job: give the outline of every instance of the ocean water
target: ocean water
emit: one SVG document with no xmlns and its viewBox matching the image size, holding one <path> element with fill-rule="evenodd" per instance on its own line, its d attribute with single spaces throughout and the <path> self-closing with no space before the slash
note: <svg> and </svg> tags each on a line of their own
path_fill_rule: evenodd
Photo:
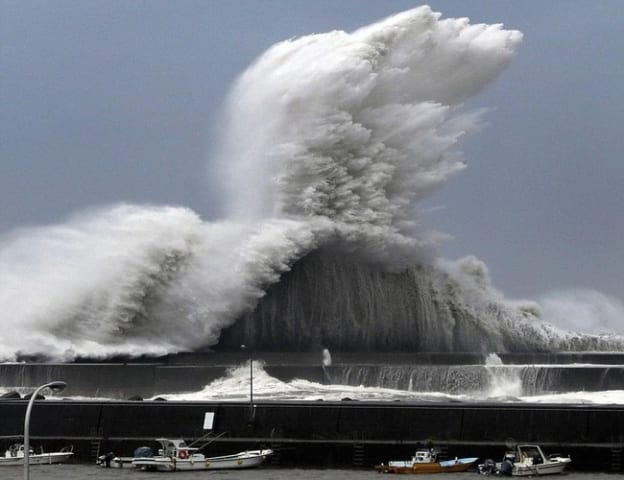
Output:
<svg viewBox="0 0 624 480">
<path fill-rule="evenodd" d="M 227 480 L 332 480 L 336 479 L 353 480 L 361 480 L 379 478 L 379 473 L 372 469 L 368 470 L 307 469 L 285 468 L 262 468 L 250 470 L 230 471 L 184 472 L 144 472 L 131 469 L 108 469 L 86 464 L 70 464 L 66 465 L 51 465 L 31 467 L 30 476 L 32 480 L 40 479 L 53 480 L 79 480 L 91 478 L 101 480 L 144 479 L 166 479 L 187 480 L 209 478 Z M 563 474 L 563 478 L 567 480 L 613 479 L 624 478 L 624 474 L 611 474 L 597 472 L 583 473 L 571 471 Z M 484 478 L 476 472 L 466 472 L 445 474 L 417 475 L 417 479 L 458 480 Z M 5 467 L 0 473 L 0 477 L 4 480 L 19 480 L 23 478 L 23 468 Z M 549 476 L 554 479 L 561 476 Z"/>
</svg>

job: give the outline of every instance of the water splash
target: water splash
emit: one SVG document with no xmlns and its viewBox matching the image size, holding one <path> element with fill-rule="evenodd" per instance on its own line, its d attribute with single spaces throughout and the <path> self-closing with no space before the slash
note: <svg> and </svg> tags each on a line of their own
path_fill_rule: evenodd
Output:
<svg viewBox="0 0 624 480">
<path fill-rule="evenodd" d="M 484 400 L 506 402 L 618 404 L 624 404 L 624 391 L 620 390 L 585 392 L 552 393 L 531 395 L 512 395 L 509 390 L 475 390 L 471 388 L 450 390 L 425 390 L 397 388 L 386 386 L 354 385 L 335 383 L 325 385 L 302 379 L 294 379 L 288 382 L 282 381 L 267 374 L 261 361 L 256 361 L 253 366 L 254 396 L 258 401 L 277 400 L 337 401 L 347 399 L 366 401 L 382 400 L 386 401 L 395 400 L 421 402 L 472 402 Z M 176 401 L 249 401 L 249 363 L 231 369 L 223 378 L 215 380 L 200 391 L 174 394 L 162 394 L 155 396 Z"/>
<path fill-rule="evenodd" d="M 11 232 L 0 237 L 0 318 L 4 327 L 0 335 L 0 359 L 14 359 L 30 355 L 65 359 L 122 355 L 159 354 L 210 347 L 218 343 L 222 330 L 253 310 L 270 287 L 311 251 L 339 245 L 342 250 L 404 277 L 385 277 L 399 298 L 401 292 L 423 297 L 413 315 L 400 321 L 426 325 L 418 330 L 438 337 L 416 339 L 418 346 L 435 344 L 450 351 L 476 323 L 493 339 L 490 346 L 505 345 L 509 330 L 518 333 L 520 348 L 533 348 L 535 343 L 522 343 L 535 337 L 540 349 L 561 347 L 559 331 L 534 324 L 535 307 L 504 304 L 483 283 L 485 269 L 476 260 L 432 267 L 438 234 L 421 225 L 416 206 L 465 166 L 458 148 L 461 137 L 478 129 L 484 112 L 462 112 L 462 103 L 497 78 L 511 60 L 523 35 L 498 25 L 470 24 L 467 19 L 444 19 L 427 7 L 409 10 L 351 33 L 336 32 L 302 37 L 277 44 L 260 57 L 236 82 L 226 104 L 226 134 L 214 160 L 216 180 L 227 187 L 225 221 L 208 223 L 186 208 L 119 205 L 78 213 L 63 224 Z M 389 286 L 366 292 L 381 305 Z M 380 327 L 379 318 L 362 329 L 362 339 Z M 576 348 L 600 344 L 578 337 Z M 414 291 L 414 285 L 427 284 L 432 290 Z M 461 346 L 473 348 L 474 337 Z M 341 320 L 332 316 L 330 326 Z"/>
<path fill-rule="evenodd" d="M 322 354 L 322 365 L 323 367 L 327 367 L 331 366 L 332 362 L 332 358 L 329 350 L 327 349 L 323 349 Z"/>
<path fill-rule="evenodd" d="M 389 388 L 356 386 L 333 384 L 324 385 L 303 379 L 294 379 L 288 382 L 281 381 L 267 374 L 261 361 L 253 363 L 253 385 L 254 399 L 260 400 L 342 400 L 347 398 L 362 400 L 380 400 L 397 399 L 431 401 L 446 400 L 451 398 L 469 400 L 468 396 L 439 393 L 416 393 Z M 250 381 L 249 364 L 247 363 L 229 370 L 225 377 L 214 381 L 198 392 L 187 392 L 176 394 L 163 394 L 155 396 L 170 400 L 199 401 L 208 400 L 231 401 L 244 401 L 249 400 Z"/>
<path fill-rule="evenodd" d="M 438 262 L 437 266 L 429 265 L 408 265 L 400 272 L 390 272 L 359 257 L 323 248 L 298 261 L 279 283 L 271 287 L 256 309 L 222 332 L 220 348 L 233 349 L 238 345 L 254 341 L 266 350 L 283 351 L 315 351 L 323 346 L 334 351 L 375 352 L 528 352 L 622 349 L 622 339 L 618 337 L 576 334 L 563 331 L 541 321 L 539 307 L 533 303 L 509 302 L 488 283 L 485 264 L 472 257 L 455 262 Z"/>
<path fill-rule="evenodd" d="M 485 365 L 489 378 L 489 386 L 487 390 L 487 396 L 495 398 L 508 397 L 520 397 L 523 393 L 523 386 L 521 377 L 518 368 L 512 367 L 506 367 L 498 355 L 492 353 L 487 356 Z"/>
<path fill-rule="evenodd" d="M 224 184 L 232 187 L 228 203 L 231 221 L 208 224 L 186 208 L 122 206 L 81 213 L 64 224 L 12 232 L 2 238 L 0 249 L 1 308 L 4 330 L 0 339 L 0 357 L 9 359 L 31 354 L 59 357 L 155 354 L 206 347 L 217 342 L 220 329 L 256 305 L 259 298 L 295 261 L 318 246 L 339 238 L 353 249 L 367 250 L 383 260 L 415 258 L 432 247 L 435 236 L 418 226 L 413 214 L 416 202 L 444 184 L 463 164 L 455 148 L 459 138 L 479 125 L 479 114 L 461 114 L 459 104 L 495 78 L 509 62 L 521 35 L 497 25 L 470 25 L 466 19 L 440 19 L 440 15 L 424 7 L 399 14 L 352 33 L 340 32 L 308 36 L 274 45 L 239 78 L 227 103 L 227 134 L 218 160 Z"/>
<path fill-rule="evenodd" d="M 44 358 L 72 359 L 76 356 L 102 358 L 117 355 L 165 354 L 169 352 L 191 350 L 218 342 L 220 329 L 254 306 L 268 285 L 277 281 L 281 273 L 289 268 L 289 263 L 315 245 L 308 228 L 287 220 L 266 222 L 262 225 L 202 222 L 194 213 L 184 208 L 119 205 L 113 208 L 79 214 L 62 225 L 19 231 L 4 237 L 0 249 L 0 300 L 4 329 L 0 336 L 0 358 L 13 359 L 20 355 L 38 355 Z"/>
<path fill-rule="evenodd" d="M 624 319 L 624 304 L 619 300 L 594 290 L 584 289 L 559 290 L 545 296 L 539 301 L 544 314 L 544 318 L 561 328 L 578 332 L 594 332 L 606 335 L 623 334 L 624 330 L 622 319 Z"/>
<path fill-rule="evenodd" d="M 288 40 L 272 47 L 238 78 L 226 106 L 226 133 L 215 161 L 218 184 L 228 186 L 226 214 L 227 218 L 320 217 L 331 219 L 331 227 L 342 237 L 366 247 L 387 262 L 430 253 L 438 236 L 417 222 L 416 204 L 446 183 L 451 176 L 465 167 L 457 147 L 460 138 L 479 127 L 482 112 L 462 113 L 462 102 L 494 80 L 508 64 L 523 35 L 516 31 L 503 29 L 501 25 L 471 25 L 467 19 L 442 19 L 427 6 L 407 11 L 351 33 L 338 31 Z"/>
</svg>

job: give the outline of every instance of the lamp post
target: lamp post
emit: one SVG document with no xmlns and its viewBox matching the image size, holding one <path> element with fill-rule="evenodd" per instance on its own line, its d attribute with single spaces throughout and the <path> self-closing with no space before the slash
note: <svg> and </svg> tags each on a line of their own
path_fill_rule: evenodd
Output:
<svg viewBox="0 0 624 480">
<path fill-rule="evenodd" d="M 31 411 L 35 400 L 38 394 L 43 390 L 47 388 L 58 391 L 63 390 L 67 384 L 62 381 L 53 381 L 40 386 L 35 390 L 30 399 L 26 411 L 24 423 L 24 480 L 29 480 L 29 455 L 30 451 L 29 440 L 29 428 Z"/>
<path fill-rule="evenodd" d="M 248 351 L 249 353 L 250 375 L 250 394 L 249 419 L 251 423 L 253 416 L 253 355 L 252 350 L 250 347 Z M 240 346 L 243 351 L 246 350 L 246 345 L 244 344 Z"/>
</svg>

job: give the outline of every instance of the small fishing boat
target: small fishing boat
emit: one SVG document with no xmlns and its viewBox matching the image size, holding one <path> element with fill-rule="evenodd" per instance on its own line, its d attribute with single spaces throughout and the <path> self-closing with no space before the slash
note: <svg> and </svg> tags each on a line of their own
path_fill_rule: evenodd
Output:
<svg viewBox="0 0 624 480">
<path fill-rule="evenodd" d="M 161 438 L 156 440 L 162 445 L 157 455 L 136 457 L 132 458 L 132 465 L 143 470 L 168 471 L 210 470 L 225 469 L 241 469 L 257 467 L 263 463 L 267 457 L 273 454 L 272 449 L 250 450 L 230 455 L 212 457 L 208 457 L 198 452 L 199 448 L 188 447 L 183 439 L 171 439 Z"/>
<path fill-rule="evenodd" d="M 479 458 L 475 457 L 458 458 L 442 461 L 437 461 L 438 452 L 434 449 L 418 449 L 410 460 L 389 461 L 388 464 L 382 464 L 375 466 L 376 470 L 382 473 L 413 474 L 421 474 L 461 472 L 468 470 Z"/>
<path fill-rule="evenodd" d="M 567 466 L 571 461 L 570 457 L 564 457 L 559 454 L 552 454 L 547 457 L 538 445 L 533 445 L 526 444 L 514 446 L 515 448 L 508 450 L 504 455 L 502 462 L 494 464 L 491 460 L 486 460 L 486 462 L 478 466 L 479 472 L 483 474 L 492 474 L 510 476 L 532 476 L 554 474 L 562 473 Z"/>
<path fill-rule="evenodd" d="M 30 451 L 29 460 L 29 465 L 65 463 L 74 455 L 72 446 L 66 447 L 57 452 L 44 452 L 42 448 L 39 453 L 35 453 L 31 447 Z M 5 452 L 4 456 L 0 456 L 0 466 L 24 466 L 24 444 L 16 443 L 10 446 Z"/>
</svg>

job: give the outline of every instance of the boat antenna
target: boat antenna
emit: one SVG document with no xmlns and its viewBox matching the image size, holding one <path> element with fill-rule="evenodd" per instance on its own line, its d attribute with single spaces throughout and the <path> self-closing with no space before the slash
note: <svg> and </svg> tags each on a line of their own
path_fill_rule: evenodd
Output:
<svg viewBox="0 0 624 480">
<path fill-rule="evenodd" d="M 197 450 L 201 450 L 216 440 L 229 432 L 225 431 L 226 432 L 223 432 L 211 439 L 199 447 L 197 447 Z"/>
</svg>

